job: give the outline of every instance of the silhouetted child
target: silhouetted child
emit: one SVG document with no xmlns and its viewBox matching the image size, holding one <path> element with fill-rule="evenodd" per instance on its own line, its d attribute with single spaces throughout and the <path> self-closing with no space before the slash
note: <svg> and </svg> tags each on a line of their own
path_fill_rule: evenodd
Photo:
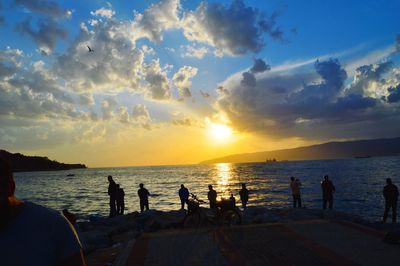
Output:
<svg viewBox="0 0 400 266">
<path fill-rule="evenodd" d="M 187 188 L 182 184 L 181 183 L 181 188 L 179 190 L 179 195 L 181 202 L 181 209 L 184 209 L 185 202 L 186 204 L 189 198 L 189 192 Z"/>
<path fill-rule="evenodd" d="M 329 179 L 328 175 L 326 175 L 324 176 L 324 180 L 321 184 L 321 187 L 323 195 L 323 208 L 325 211 L 327 203 L 329 204 L 329 209 L 332 209 L 333 207 L 333 194 L 335 191 L 335 187 L 331 181 Z"/>
<path fill-rule="evenodd" d="M 399 194 L 397 186 L 393 184 L 391 178 L 387 178 L 386 181 L 387 185 L 384 188 L 383 193 L 385 200 L 385 209 L 383 218 L 383 222 L 385 223 L 387 219 L 389 210 L 392 209 L 392 223 L 396 223 L 397 219 L 397 203 Z"/>
<path fill-rule="evenodd" d="M 212 185 L 210 185 L 208 186 L 209 190 L 208 195 L 208 199 L 210 204 L 210 208 L 216 208 L 217 206 L 217 192 L 214 190 Z"/>
<path fill-rule="evenodd" d="M 242 183 L 242 189 L 239 191 L 240 199 L 242 203 L 243 208 L 246 209 L 247 204 L 249 199 L 249 192 L 247 188 L 246 189 L 246 184 L 244 183 Z"/>
<path fill-rule="evenodd" d="M 117 214 L 120 215 L 120 214 L 123 215 L 124 211 L 124 198 L 125 194 L 123 189 L 122 188 L 121 189 L 119 184 L 116 185 L 117 189 Z"/>
<path fill-rule="evenodd" d="M 141 213 L 142 213 L 144 209 L 149 210 L 148 196 L 150 195 L 149 191 L 145 188 L 143 183 L 142 183 L 139 185 L 140 189 L 138 190 L 138 194 L 140 201 L 140 209 Z"/>
<path fill-rule="evenodd" d="M 301 191 L 300 193 L 301 181 L 300 183 L 299 179 L 296 179 L 293 177 L 289 178 L 291 179 L 290 186 L 292 191 L 293 201 L 293 208 L 296 208 L 297 206 L 300 208 L 302 207 L 301 198 Z"/>
<path fill-rule="evenodd" d="M 231 194 L 229 200 L 230 200 L 233 207 L 236 206 L 236 200 L 234 196 L 232 195 L 234 194 Z"/>
</svg>

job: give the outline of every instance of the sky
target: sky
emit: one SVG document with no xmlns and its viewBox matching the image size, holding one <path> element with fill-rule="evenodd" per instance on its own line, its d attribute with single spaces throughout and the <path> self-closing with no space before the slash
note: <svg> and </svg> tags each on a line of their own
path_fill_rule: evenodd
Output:
<svg viewBox="0 0 400 266">
<path fill-rule="evenodd" d="M 172 0 L 150 1 L 106 1 L 0 0 L 0 148 L 29 155 L 41 155 L 66 163 L 84 163 L 90 167 L 190 164 L 225 155 L 295 147 L 330 141 L 400 137 L 400 25 L 398 21 L 400 2 L 396 0 L 346 1 L 284 1 L 280 0 L 262 1 L 188 1 Z"/>
</svg>

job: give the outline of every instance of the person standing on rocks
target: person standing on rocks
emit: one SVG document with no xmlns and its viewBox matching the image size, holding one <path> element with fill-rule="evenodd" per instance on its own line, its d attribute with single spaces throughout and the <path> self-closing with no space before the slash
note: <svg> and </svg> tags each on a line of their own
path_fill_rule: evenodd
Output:
<svg viewBox="0 0 400 266">
<path fill-rule="evenodd" d="M 123 189 L 122 188 L 121 189 L 119 184 L 117 184 L 117 215 L 123 215 L 124 213 L 124 198 L 125 194 Z"/>
<path fill-rule="evenodd" d="M 108 194 L 110 198 L 109 205 L 110 205 L 110 209 L 109 218 L 116 216 L 117 212 L 116 208 L 117 192 L 117 188 L 116 184 L 111 175 L 109 175 L 108 178 L 109 185 L 108 188 Z"/>
<path fill-rule="evenodd" d="M 249 196 L 249 192 L 247 188 L 246 189 L 246 184 L 244 183 L 242 183 L 242 187 L 240 191 L 239 192 L 240 197 L 242 204 L 242 205 L 245 210 L 248 202 Z"/>
<path fill-rule="evenodd" d="M 181 184 L 181 188 L 179 190 L 179 195 L 181 203 L 181 209 L 184 209 L 185 203 L 187 203 L 187 202 L 189 198 L 189 190 L 183 185 L 185 184 Z"/>
<path fill-rule="evenodd" d="M 329 180 L 329 176 L 325 174 L 324 179 L 321 184 L 321 186 L 323 197 L 323 209 L 325 210 L 327 206 L 326 206 L 328 202 L 329 209 L 333 209 L 333 193 L 335 193 L 335 187 L 331 181 Z"/>
<path fill-rule="evenodd" d="M 217 208 L 217 192 L 214 190 L 212 185 L 210 185 L 208 186 L 209 190 L 208 195 L 208 199 L 210 204 L 210 208 L 213 209 L 213 208 Z"/>
<path fill-rule="evenodd" d="M 301 186 L 301 181 L 300 183 L 299 179 L 294 179 L 296 178 L 292 176 L 290 179 L 291 179 L 290 186 L 292 191 L 293 201 L 293 208 L 296 208 L 297 206 L 300 208 L 302 207 L 301 196 L 300 188 Z"/>
<path fill-rule="evenodd" d="M 149 191 L 145 188 L 143 183 L 140 183 L 139 185 L 140 189 L 138 190 L 138 194 L 140 201 L 140 211 L 141 213 L 145 210 L 143 209 L 149 210 L 149 206 L 148 197 L 150 195 Z"/>
<path fill-rule="evenodd" d="M 392 223 L 396 223 L 397 219 L 397 203 L 399 194 L 397 186 L 393 184 L 391 178 L 387 178 L 386 181 L 387 185 L 384 188 L 383 193 L 385 200 L 385 208 L 384 212 L 383 221 L 385 224 L 387 219 L 389 210 L 392 209 Z"/>
</svg>

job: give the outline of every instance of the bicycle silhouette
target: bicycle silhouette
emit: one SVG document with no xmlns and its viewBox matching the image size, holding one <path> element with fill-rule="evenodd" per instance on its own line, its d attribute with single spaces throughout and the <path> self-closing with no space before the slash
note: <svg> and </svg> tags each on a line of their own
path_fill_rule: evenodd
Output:
<svg viewBox="0 0 400 266">
<path fill-rule="evenodd" d="M 208 209 L 200 207 L 200 205 L 206 203 L 205 201 L 201 200 L 195 195 L 191 193 L 191 198 L 187 201 L 188 207 L 188 211 L 183 221 L 183 228 L 196 228 L 202 226 L 217 225 L 222 226 L 241 225 L 241 217 L 240 213 L 238 209 L 235 205 L 234 201 L 227 199 L 223 199 L 217 203 L 217 208 L 213 209 Z"/>
</svg>

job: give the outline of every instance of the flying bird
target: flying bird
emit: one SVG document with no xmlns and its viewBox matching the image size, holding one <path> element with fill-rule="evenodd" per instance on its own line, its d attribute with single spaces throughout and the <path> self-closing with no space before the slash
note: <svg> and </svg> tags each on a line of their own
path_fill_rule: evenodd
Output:
<svg viewBox="0 0 400 266">
<path fill-rule="evenodd" d="M 88 51 L 90 52 L 94 52 L 94 50 L 92 49 L 90 49 L 92 48 L 87 45 Z"/>
</svg>

